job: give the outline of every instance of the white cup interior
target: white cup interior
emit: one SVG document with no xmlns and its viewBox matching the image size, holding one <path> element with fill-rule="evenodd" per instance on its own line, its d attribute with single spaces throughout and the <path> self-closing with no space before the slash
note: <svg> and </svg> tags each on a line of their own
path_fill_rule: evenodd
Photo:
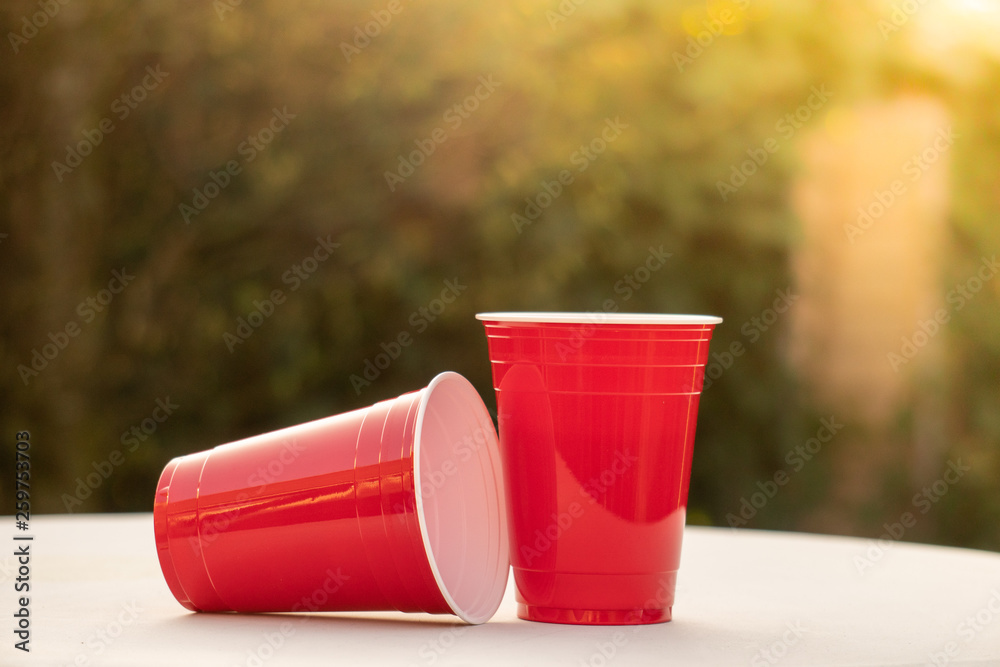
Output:
<svg viewBox="0 0 1000 667">
<path fill-rule="evenodd" d="M 435 377 L 423 393 L 418 409 L 414 440 L 416 503 L 421 535 L 433 575 L 447 603 L 455 614 L 469 623 L 483 623 L 493 616 L 503 597 L 508 578 L 509 562 L 505 501 L 498 441 L 492 420 L 475 388 L 460 374 L 447 372 Z"/>
</svg>

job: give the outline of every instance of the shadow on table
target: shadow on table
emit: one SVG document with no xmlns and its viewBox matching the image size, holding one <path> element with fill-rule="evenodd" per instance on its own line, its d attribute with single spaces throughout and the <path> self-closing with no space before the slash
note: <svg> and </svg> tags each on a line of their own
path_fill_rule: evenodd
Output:
<svg viewBox="0 0 1000 667">
<path fill-rule="evenodd" d="M 668 641 L 673 649 L 695 650 L 745 644 L 747 637 L 728 627 L 676 620 L 670 623 L 639 626 L 578 626 L 538 623 L 509 618 L 495 619 L 476 627 L 457 622 L 448 615 L 374 613 L 334 613 L 186 614 L 151 624 L 153 641 L 176 650 L 176 641 L 183 641 L 191 650 L 206 649 L 264 657 L 285 645 L 294 646 L 291 652 L 336 649 L 341 655 L 362 654 L 381 658 L 406 659 L 426 665 L 453 651 L 455 659 L 468 653 L 499 652 L 507 659 L 517 660 L 519 655 L 528 661 L 542 648 L 548 653 L 587 663 L 590 656 L 621 650 L 633 655 L 649 653 L 651 659 Z"/>
</svg>

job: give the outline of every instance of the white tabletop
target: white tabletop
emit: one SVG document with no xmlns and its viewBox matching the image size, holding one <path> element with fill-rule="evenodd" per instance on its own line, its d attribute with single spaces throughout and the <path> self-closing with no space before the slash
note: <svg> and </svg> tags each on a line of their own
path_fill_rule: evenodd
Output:
<svg viewBox="0 0 1000 667">
<path fill-rule="evenodd" d="M 321 614 L 197 614 L 186 611 L 172 597 L 158 569 L 150 514 L 33 517 L 31 521 L 31 654 L 14 649 L 12 635 L 16 569 L 12 546 L 0 561 L 0 606 L 4 623 L 0 665 L 254 666 L 305 665 L 681 665 L 931 665 L 1000 665 L 1000 554 L 909 544 L 799 534 L 691 527 L 687 529 L 672 623 L 646 626 L 600 627 L 533 623 L 516 619 L 512 581 L 497 616 L 482 626 L 466 626 L 450 616 L 393 613 Z M 13 545 L 14 519 L 1 517 L 8 545 Z M 860 557 L 871 564 L 859 573 Z"/>
</svg>

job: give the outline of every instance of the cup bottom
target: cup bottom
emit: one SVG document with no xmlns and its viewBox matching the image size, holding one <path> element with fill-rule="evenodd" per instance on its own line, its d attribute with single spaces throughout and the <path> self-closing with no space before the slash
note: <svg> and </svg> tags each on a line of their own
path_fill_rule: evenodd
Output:
<svg viewBox="0 0 1000 667">
<path fill-rule="evenodd" d="M 515 567 L 514 576 L 517 587 L 518 615 L 521 619 L 552 623 L 590 625 L 637 625 L 670 622 L 676 584 L 676 570 L 663 572 L 584 574 L 524 569 Z"/>
<path fill-rule="evenodd" d="M 524 620 L 549 623 L 586 625 L 637 625 L 663 623 L 671 621 L 672 607 L 650 609 L 646 608 L 637 610 L 590 610 L 547 607 L 519 603 L 517 613 L 518 617 Z"/>
</svg>

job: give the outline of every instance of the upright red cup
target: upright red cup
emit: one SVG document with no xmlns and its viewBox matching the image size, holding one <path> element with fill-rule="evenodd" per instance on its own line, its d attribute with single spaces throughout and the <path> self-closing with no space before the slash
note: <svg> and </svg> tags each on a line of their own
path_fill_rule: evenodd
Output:
<svg viewBox="0 0 1000 667">
<path fill-rule="evenodd" d="M 504 494 L 496 433 L 491 419 L 476 390 L 463 376 L 449 372 L 438 375 L 426 388 L 361 409 L 223 445 L 169 461 L 160 478 L 154 506 L 154 529 L 160 565 L 170 590 L 181 604 L 192 611 L 337 611 L 384 610 L 454 614 L 470 623 L 485 623 L 498 608 L 506 586 L 509 566 Z"/>
<path fill-rule="evenodd" d="M 597 625 L 654 623 L 670 621 L 684 526 L 697 413 L 711 335 L 720 318 L 707 316 L 576 313 L 484 313 L 476 316 L 484 322 L 498 406 L 500 443 L 506 488 L 512 562 L 517 589 L 518 615 L 525 620 Z"/>
</svg>

